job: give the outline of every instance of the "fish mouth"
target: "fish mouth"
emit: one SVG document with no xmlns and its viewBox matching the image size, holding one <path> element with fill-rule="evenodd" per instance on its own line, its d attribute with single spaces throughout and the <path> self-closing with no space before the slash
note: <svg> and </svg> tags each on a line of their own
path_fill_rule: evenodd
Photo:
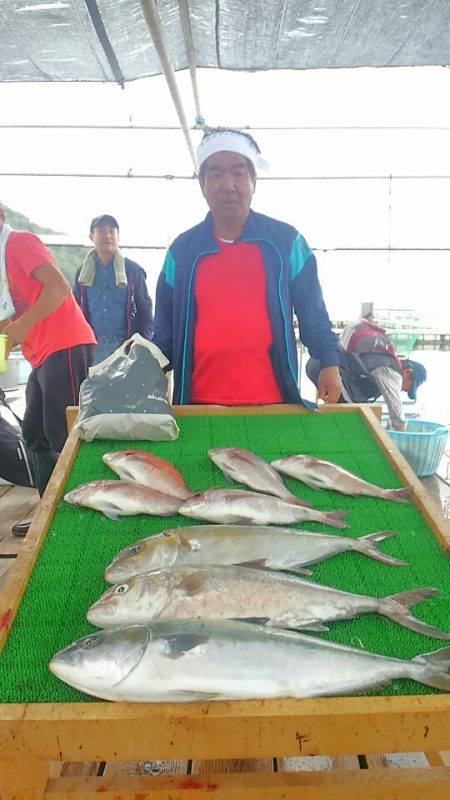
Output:
<svg viewBox="0 0 450 800">
<path fill-rule="evenodd" d="M 76 505 L 77 503 L 77 497 L 76 490 L 72 490 L 64 495 L 64 501 L 70 504 L 72 504 Z"/>
</svg>

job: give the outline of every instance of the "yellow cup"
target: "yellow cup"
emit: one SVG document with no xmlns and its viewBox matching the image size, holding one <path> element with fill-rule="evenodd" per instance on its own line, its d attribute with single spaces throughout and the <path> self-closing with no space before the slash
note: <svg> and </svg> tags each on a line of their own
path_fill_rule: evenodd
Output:
<svg viewBox="0 0 450 800">
<path fill-rule="evenodd" d="M 0 334 L 0 373 L 6 372 L 7 366 L 6 359 L 7 343 L 7 335 L 3 334 Z"/>
</svg>

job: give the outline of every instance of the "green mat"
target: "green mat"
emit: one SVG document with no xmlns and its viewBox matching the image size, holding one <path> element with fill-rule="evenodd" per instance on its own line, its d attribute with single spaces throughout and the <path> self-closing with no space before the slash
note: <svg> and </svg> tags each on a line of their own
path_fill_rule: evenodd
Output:
<svg viewBox="0 0 450 800">
<path fill-rule="evenodd" d="M 46 665 L 54 653 L 95 629 L 84 619 L 87 609 L 107 587 L 102 573 L 120 549 L 139 539 L 171 527 L 186 525 L 190 522 L 184 517 L 124 517 L 118 522 L 111 521 L 98 512 L 66 505 L 61 499 L 25 592 L 12 630 L 0 658 L 0 703 L 97 701 L 69 687 L 49 673 Z M 115 477 L 100 457 L 108 451 L 135 447 L 149 450 L 173 463 L 181 471 L 192 491 L 231 485 L 205 454 L 210 447 L 233 445 L 243 447 L 269 460 L 291 453 L 307 453 L 336 462 L 369 481 L 388 488 L 397 488 L 402 484 L 357 413 L 342 414 L 217 416 L 179 417 L 180 437 L 176 442 L 106 442 L 82 443 L 66 485 L 68 491 L 89 480 Z M 400 535 L 380 544 L 380 550 L 409 562 L 407 567 L 387 566 L 355 553 L 341 554 L 313 567 L 313 580 L 344 590 L 381 597 L 412 588 L 432 586 L 441 590 L 440 594 L 415 607 L 412 613 L 426 622 L 450 632 L 448 560 L 415 506 L 397 504 L 374 498 L 352 498 L 332 492 L 314 490 L 286 477 L 287 488 L 321 510 L 348 509 L 349 530 L 344 532 L 314 523 L 297 527 L 323 532 L 359 536 L 375 531 L 396 530 Z M 319 636 L 329 640 L 389 656 L 407 659 L 445 646 L 445 642 L 414 633 L 376 615 L 365 615 L 351 621 L 330 623 L 330 631 Z M 423 694 L 437 691 L 408 680 L 402 680 L 369 694 Z"/>
</svg>

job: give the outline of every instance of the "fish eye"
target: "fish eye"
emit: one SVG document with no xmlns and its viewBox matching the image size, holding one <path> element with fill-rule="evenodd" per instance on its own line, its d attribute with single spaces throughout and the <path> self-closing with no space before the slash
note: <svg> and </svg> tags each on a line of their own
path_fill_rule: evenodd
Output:
<svg viewBox="0 0 450 800">
<path fill-rule="evenodd" d="M 140 552 L 143 548 L 143 546 L 141 545 L 135 545 L 130 547 L 128 552 L 133 555 L 134 555 Z"/>
<path fill-rule="evenodd" d="M 121 595 L 127 592 L 129 587 L 127 584 L 122 584 L 115 589 L 115 594 L 117 595 Z"/>
</svg>

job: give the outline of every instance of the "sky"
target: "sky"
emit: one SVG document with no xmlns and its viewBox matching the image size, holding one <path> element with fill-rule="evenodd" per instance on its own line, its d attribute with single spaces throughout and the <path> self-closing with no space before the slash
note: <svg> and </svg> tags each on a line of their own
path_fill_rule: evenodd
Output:
<svg viewBox="0 0 450 800">
<path fill-rule="evenodd" d="M 441 329 L 449 330 L 449 252 L 330 252 L 331 248 L 450 247 L 450 69 L 445 67 L 295 71 L 252 73 L 198 70 L 201 109 L 208 125 L 304 127 L 300 130 L 251 131 L 271 166 L 268 177 L 302 176 L 302 180 L 260 180 L 253 203 L 254 209 L 294 224 L 316 251 L 319 272 L 330 315 L 337 320 L 358 317 L 361 302 L 372 301 L 377 308 L 413 309 L 421 315 L 432 315 Z M 90 218 L 101 213 L 111 213 L 119 220 L 122 245 L 168 245 L 177 234 L 201 220 L 207 210 L 197 183 L 192 180 L 154 180 L 138 178 L 54 178 L 0 177 L 0 198 L 7 205 L 29 216 L 34 222 L 65 233 L 69 241 L 86 244 Z M 0 129 L 0 172 L 75 172 L 91 174 L 173 174 L 192 177 L 193 168 L 181 131 L 81 131 Z M 127 84 L 124 90 L 109 84 L 0 84 L 0 124 L 173 125 L 179 124 L 163 77 L 156 77 Z M 145 267 L 152 295 L 165 251 L 132 250 L 128 254 Z M 188 121 L 194 123 L 195 113 L 188 73 L 176 73 Z M 427 179 L 338 180 L 342 176 L 389 176 L 424 175 Z M 342 130 L 342 126 L 377 126 L 391 129 Z M 193 132 L 195 144 L 201 135 Z"/>
</svg>

